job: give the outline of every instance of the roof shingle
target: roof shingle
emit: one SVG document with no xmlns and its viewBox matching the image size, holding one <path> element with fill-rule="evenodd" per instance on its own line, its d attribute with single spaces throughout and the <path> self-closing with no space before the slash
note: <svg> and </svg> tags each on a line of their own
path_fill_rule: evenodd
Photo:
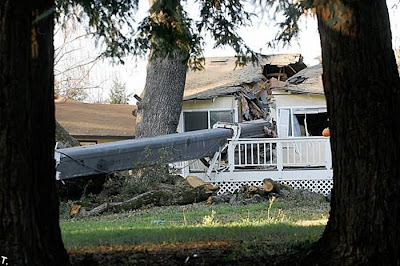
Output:
<svg viewBox="0 0 400 266">
<path fill-rule="evenodd" d="M 61 102 L 55 104 L 56 110 L 56 119 L 72 136 L 92 136 L 115 137 L 121 137 L 132 138 L 135 134 L 136 120 L 131 111 L 137 108 L 133 105 L 105 104 L 93 104 L 77 102 L 69 99 L 67 101 Z"/>
</svg>

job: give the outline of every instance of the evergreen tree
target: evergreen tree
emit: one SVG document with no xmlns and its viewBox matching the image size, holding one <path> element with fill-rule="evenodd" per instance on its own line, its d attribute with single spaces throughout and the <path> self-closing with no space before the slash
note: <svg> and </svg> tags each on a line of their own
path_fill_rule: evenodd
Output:
<svg viewBox="0 0 400 266">
<path fill-rule="evenodd" d="M 129 101 L 132 96 L 132 93 L 128 94 L 127 91 L 126 84 L 121 83 L 118 79 L 114 79 L 113 82 L 112 88 L 111 88 L 109 96 L 108 103 L 113 104 L 129 104 Z"/>
</svg>

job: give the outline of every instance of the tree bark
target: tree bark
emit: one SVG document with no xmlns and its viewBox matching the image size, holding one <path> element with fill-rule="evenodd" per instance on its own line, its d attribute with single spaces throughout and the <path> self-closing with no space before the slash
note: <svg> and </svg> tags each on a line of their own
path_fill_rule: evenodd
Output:
<svg viewBox="0 0 400 266">
<path fill-rule="evenodd" d="M 8 0 L 0 2 L 0 148 L 0 255 L 8 258 L 3 262 L 9 265 L 65 265 L 69 264 L 68 256 L 63 246 L 59 224 L 59 208 L 56 194 L 54 156 L 55 135 L 53 57 L 54 56 L 53 39 L 54 1 L 50 0 L 23 1 L 19 0 Z"/>
<path fill-rule="evenodd" d="M 330 218 L 323 236 L 316 247 L 316 252 L 311 253 L 310 260 L 303 264 L 312 265 L 318 264 L 327 265 L 400 265 L 399 251 L 400 247 L 400 141 L 399 133 L 400 117 L 400 82 L 391 40 L 390 24 L 387 10 L 386 1 L 377 0 L 363 1 L 340 1 L 328 0 L 317 6 L 317 13 L 322 50 L 323 66 L 323 80 L 329 115 L 334 180 Z"/>
<path fill-rule="evenodd" d="M 138 105 L 138 109 L 136 133 L 136 138 L 147 137 L 176 133 L 177 128 L 182 107 L 182 102 L 186 76 L 186 63 L 189 56 L 180 51 L 175 51 L 174 55 L 161 56 L 152 51 L 148 61 L 146 83 L 142 96 L 142 100 Z"/>
<path fill-rule="evenodd" d="M 177 128 L 182 107 L 182 102 L 186 78 L 187 64 L 189 57 L 189 50 L 182 49 L 178 44 L 182 40 L 174 39 L 177 36 L 168 36 L 172 39 L 168 40 L 172 48 L 170 53 L 156 49 L 160 42 L 166 42 L 165 36 L 157 36 L 155 33 L 152 42 L 152 48 L 149 56 L 147 68 L 146 82 L 144 90 L 142 93 L 142 100 L 138 105 L 138 110 L 136 122 L 136 138 L 147 137 L 176 133 Z M 151 14 L 153 19 L 159 21 L 164 21 L 163 16 L 167 15 L 176 17 L 164 23 L 174 23 L 173 20 L 180 24 L 181 8 L 180 1 L 170 1 L 168 8 L 177 12 L 170 15 L 168 11 L 161 10 L 156 13 Z M 156 3 L 163 7 L 163 0 L 149 0 L 150 6 L 152 6 Z M 183 22 L 180 26 L 182 32 L 187 31 Z M 169 28 L 174 28 L 174 25 L 165 25 Z"/>
<path fill-rule="evenodd" d="M 78 146 L 80 145 L 78 141 L 73 137 L 56 121 L 56 133 L 55 137 L 57 144 L 58 142 L 57 148 L 66 148 Z"/>
</svg>

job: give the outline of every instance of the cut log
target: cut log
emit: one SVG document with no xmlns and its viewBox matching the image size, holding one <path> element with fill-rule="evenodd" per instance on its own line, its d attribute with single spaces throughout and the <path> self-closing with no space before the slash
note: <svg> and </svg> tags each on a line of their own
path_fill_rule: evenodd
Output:
<svg viewBox="0 0 400 266">
<path fill-rule="evenodd" d="M 82 206 L 80 205 L 81 204 L 73 203 L 70 209 L 69 213 L 70 217 L 73 217 L 77 215 L 78 213 L 79 215 L 79 212 Z"/>
<path fill-rule="evenodd" d="M 186 179 L 186 181 L 189 185 L 190 187 L 195 188 L 203 186 L 204 188 L 205 189 L 212 192 L 218 191 L 221 188 L 218 186 L 214 186 L 210 184 L 205 183 L 203 180 L 196 176 L 188 176 Z"/>
<path fill-rule="evenodd" d="M 205 182 L 203 180 L 196 176 L 187 176 L 186 179 L 187 183 L 193 188 L 199 187 L 200 186 L 205 185 Z"/>
<path fill-rule="evenodd" d="M 213 192 L 215 192 L 219 190 L 220 188 L 220 186 L 214 186 L 210 184 L 205 184 L 204 186 L 206 190 Z"/>
<path fill-rule="evenodd" d="M 269 178 L 267 178 L 263 180 L 263 190 L 266 192 L 274 192 L 279 193 L 279 184 L 275 182 L 271 179 Z"/>
</svg>

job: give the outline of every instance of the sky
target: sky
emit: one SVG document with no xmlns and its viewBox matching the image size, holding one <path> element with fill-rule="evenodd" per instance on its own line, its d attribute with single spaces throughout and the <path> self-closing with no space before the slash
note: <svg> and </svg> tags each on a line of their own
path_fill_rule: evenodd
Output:
<svg viewBox="0 0 400 266">
<path fill-rule="evenodd" d="M 306 65 L 311 66 L 319 63 L 318 58 L 321 53 L 320 43 L 316 19 L 310 16 L 302 18 L 300 24 L 300 31 L 299 38 L 293 41 L 289 47 L 272 49 L 267 48 L 266 44 L 273 39 L 278 29 L 274 28 L 275 22 L 261 16 L 253 19 L 252 27 L 243 28 L 239 29 L 239 34 L 250 47 L 255 51 L 265 54 L 288 53 L 299 53 L 303 55 Z M 122 83 L 126 85 L 129 93 L 140 95 L 144 87 L 146 74 L 146 59 L 142 59 L 126 58 L 125 65 L 119 65 L 111 64 L 109 60 L 105 60 L 98 62 L 88 70 L 88 82 L 89 86 L 96 87 L 90 93 L 89 102 L 102 101 L 108 98 L 109 91 L 112 86 L 112 80 L 118 79 Z M 90 61 L 96 53 L 100 53 L 100 50 L 94 46 L 94 41 L 80 38 L 69 48 L 71 52 L 67 52 L 58 67 L 56 64 L 56 80 L 57 78 L 57 71 L 66 68 L 73 62 Z M 400 48 L 400 7 L 393 7 L 398 0 L 387 0 L 391 22 L 394 47 Z M 234 56 L 234 52 L 231 48 L 217 49 L 213 49 L 214 42 L 210 38 L 205 38 L 206 44 L 204 54 L 205 57 L 223 56 Z M 147 1 L 140 1 L 139 10 L 136 17 L 138 21 L 143 17 L 148 9 Z M 64 40 L 59 33 L 55 38 L 55 48 L 60 47 Z M 72 39 L 77 35 L 83 34 L 84 30 L 78 28 L 68 37 Z M 196 11 L 196 6 L 189 4 L 187 10 L 192 17 Z M 73 75 L 81 75 L 83 69 L 81 69 Z M 132 99 L 130 103 L 134 105 L 136 101 Z M 254 11 L 251 6 L 249 11 Z"/>
</svg>

